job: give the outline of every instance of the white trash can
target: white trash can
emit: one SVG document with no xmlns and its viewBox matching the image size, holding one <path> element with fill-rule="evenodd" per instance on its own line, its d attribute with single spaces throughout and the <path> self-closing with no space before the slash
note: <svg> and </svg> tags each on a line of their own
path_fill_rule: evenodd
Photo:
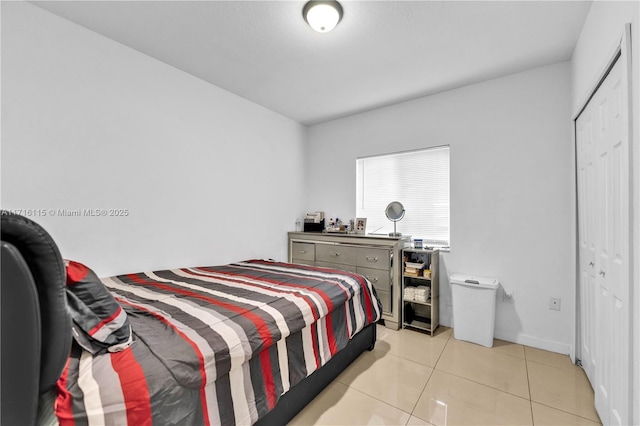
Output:
<svg viewBox="0 0 640 426">
<path fill-rule="evenodd" d="M 492 348 L 495 323 L 496 292 L 500 282 L 496 278 L 482 277 L 455 273 L 450 276 L 450 281 L 452 289 L 454 332 L 454 337 L 459 340 L 467 341 Z"/>
</svg>

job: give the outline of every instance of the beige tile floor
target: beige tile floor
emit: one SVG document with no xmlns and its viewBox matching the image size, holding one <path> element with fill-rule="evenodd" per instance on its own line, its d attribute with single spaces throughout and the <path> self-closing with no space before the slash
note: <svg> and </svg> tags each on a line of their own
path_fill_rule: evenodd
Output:
<svg viewBox="0 0 640 426">
<path fill-rule="evenodd" d="M 492 349 L 454 339 L 451 328 L 440 327 L 434 337 L 412 330 L 394 331 L 378 326 L 378 340 L 373 351 L 364 353 L 299 414 L 292 420 L 291 425 L 574 425 L 600 425 L 593 403 L 594 394 L 583 370 L 573 365 L 568 356 L 553 353 L 496 339 Z"/>
</svg>

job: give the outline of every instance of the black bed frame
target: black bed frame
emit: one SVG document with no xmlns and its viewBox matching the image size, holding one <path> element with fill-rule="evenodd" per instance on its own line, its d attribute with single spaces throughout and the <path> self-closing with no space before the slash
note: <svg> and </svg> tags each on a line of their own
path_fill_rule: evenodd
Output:
<svg viewBox="0 0 640 426">
<path fill-rule="evenodd" d="M 297 414 L 365 350 L 373 350 L 376 339 L 376 324 L 372 323 L 354 336 L 346 347 L 335 355 L 321 368 L 294 386 L 282 396 L 272 411 L 258 421 L 255 425 L 262 426 L 283 425 L 290 421 Z"/>
<path fill-rule="evenodd" d="M 66 305 L 65 285 L 66 273 L 62 257 L 54 241 L 44 229 L 30 219 L 1 210 L 0 214 L 1 252 L 0 310 L 1 354 L 0 425 L 36 425 L 39 399 L 53 388 L 63 369 L 68 357 L 71 344 L 71 321 Z M 365 350 L 372 350 L 376 340 L 376 324 L 371 324 L 355 336 L 344 349 L 334 356 L 327 364 L 293 387 L 281 397 L 273 410 L 256 423 L 262 426 L 287 423 Z"/>
</svg>

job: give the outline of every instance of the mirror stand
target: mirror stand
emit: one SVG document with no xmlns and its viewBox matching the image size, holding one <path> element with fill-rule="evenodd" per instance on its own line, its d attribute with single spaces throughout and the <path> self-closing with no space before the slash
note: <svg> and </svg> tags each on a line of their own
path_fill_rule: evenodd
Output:
<svg viewBox="0 0 640 426">
<path fill-rule="evenodd" d="M 399 237 L 403 235 L 397 232 L 396 226 L 397 222 L 403 218 L 405 214 L 405 210 L 402 204 L 398 201 L 394 201 L 389 203 L 385 210 L 385 214 L 389 220 L 391 220 L 394 224 L 394 232 L 389 234 L 389 236 L 394 237 Z"/>
</svg>

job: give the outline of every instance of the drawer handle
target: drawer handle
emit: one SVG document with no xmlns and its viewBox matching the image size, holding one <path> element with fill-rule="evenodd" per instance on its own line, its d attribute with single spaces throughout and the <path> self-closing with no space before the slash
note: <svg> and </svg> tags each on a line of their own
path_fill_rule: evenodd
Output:
<svg viewBox="0 0 640 426">
<path fill-rule="evenodd" d="M 332 256 L 338 257 L 340 254 L 341 253 L 333 252 L 329 254 L 333 255 Z"/>
<path fill-rule="evenodd" d="M 378 281 L 378 277 L 373 277 L 365 276 L 367 279 L 373 283 L 376 283 Z"/>
<path fill-rule="evenodd" d="M 366 257 L 366 260 L 369 262 L 374 263 L 378 261 L 378 257 Z"/>
<path fill-rule="evenodd" d="M 306 250 L 300 250 L 299 253 L 303 254 L 307 252 Z"/>
</svg>

